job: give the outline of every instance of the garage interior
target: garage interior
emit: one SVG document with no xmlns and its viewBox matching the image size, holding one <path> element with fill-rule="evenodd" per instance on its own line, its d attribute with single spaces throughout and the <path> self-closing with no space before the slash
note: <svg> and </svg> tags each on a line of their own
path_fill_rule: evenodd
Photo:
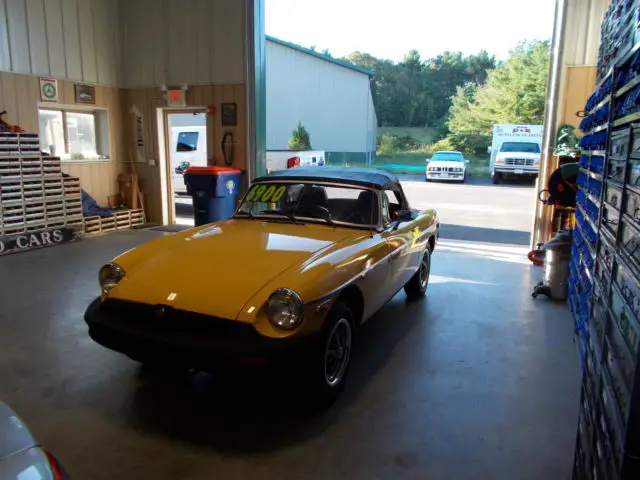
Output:
<svg viewBox="0 0 640 480">
<path fill-rule="evenodd" d="M 408 304 L 400 293 L 364 326 L 345 394 L 327 412 L 312 411 L 296 401 L 296 386 L 285 379 L 224 380 L 204 373 L 146 370 L 134 361 L 98 346 L 88 337 L 83 317 L 87 305 L 100 293 L 96 276 L 100 267 L 122 252 L 170 232 L 141 227 L 176 223 L 166 142 L 166 113 L 191 108 L 207 111 L 207 148 L 210 165 L 234 167 L 242 171 L 242 192 L 265 171 L 266 130 L 264 0 L 165 0 L 160 6 L 153 0 L 49 0 L 45 1 L 0 0 L 0 96 L 7 124 L 41 135 L 48 111 L 60 116 L 65 138 L 42 156 L 60 176 L 63 191 L 76 192 L 78 184 L 101 205 L 108 205 L 127 184 L 126 229 L 101 224 L 92 232 L 73 213 L 73 201 L 55 226 L 84 230 L 84 238 L 43 249 L 27 242 L 24 252 L 0 256 L 0 400 L 15 408 L 39 441 L 58 456 L 73 478 L 259 478 L 445 479 L 640 478 L 640 369 L 636 369 L 640 326 L 634 287 L 638 291 L 638 215 L 630 206 L 637 191 L 637 160 L 633 160 L 635 110 L 615 111 L 640 82 L 633 76 L 618 84 L 618 73 L 631 71 L 637 51 L 638 2 L 557 0 L 541 182 L 556 168 L 553 152 L 556 125 L 581 123 L 575 112 L 586 110 L 590 116 L 611 102 L 608 120 L 584 133 L 586 137 L 609 132 L 608 141 L 585 145 L 581 165 L 588 180 L 580 186 L 595 209 L 590 220 L 578 214 L 568 303 L 530 298 L 543 272 L 529 263 L 525 251 L 467 242 L 444 242 L 435 250 L 428 299 Z M 90 114 L 98 136 L 92 158 L 73 157 L 68 136 L 68 115 Z M 531 245 L 549 240 L 553 210 L 533 200 L 535 207 Z M 629 20 L 634 34 L 623 42 L 608 26 L 614 17 Z M 618 207 L 610 210 L 607 187 L 620 190 Z M 234 105 L 235 122 L 223 121 L 222 105 Z M 589 187 L 589 181 L 601 183 L 599 199 Z M 0 240 L 16 233 L 3 224 Z M 620 316 L 627 320 L 624 331 L 615 330 Z M 88 104 L 79 86 L 91 86 Z M 224 137 L 231 138 L 232 154 L 224 150 Z M 598 304 L 604 308 L 604 326 L 600 329 Z M 614 130 L 629 130 L 616 144 Z M 607 176 L 611 164 L 619 177 Z M 628 363 L 616 370 L 620 356 Z M 604 159 L 600 170 L 594 157 Z"/>
</svg>

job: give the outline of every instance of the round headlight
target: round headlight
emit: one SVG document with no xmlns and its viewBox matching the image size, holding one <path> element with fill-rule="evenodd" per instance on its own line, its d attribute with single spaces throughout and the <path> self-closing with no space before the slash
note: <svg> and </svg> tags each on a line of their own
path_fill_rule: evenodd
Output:
<svg viewBox="0 0 640 480">
<path fill-rule="evenodd" d="M 109 293 L 112 288 L 116 286 L 125 275 L 124 270 L 118 265 L 114 263 L 111 263 L 104 266 L 100 269 L 99 276 L 99 282 L 102 289 L 105 293 Z"/>
<path fill-rule="evenodd" d="M 270 321 L 274 326 L 285 329 L 292 329 L 296 327 L 301 323 L 303 315 L 303 303 L 297 293 L 291 290 L 282 288 L 275 291 L 270 297 L 267 303 L 267 315 Z"/>
</svg>

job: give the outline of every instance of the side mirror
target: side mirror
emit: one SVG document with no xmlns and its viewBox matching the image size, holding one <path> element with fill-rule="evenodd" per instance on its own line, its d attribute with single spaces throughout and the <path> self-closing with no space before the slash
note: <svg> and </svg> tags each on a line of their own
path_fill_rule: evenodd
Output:
<svg viewBox="0 0 640 480">
<path fill-rule="evenodd" d="M 468 164 L 466 165 L 470 164 L 470 160 L 465 160 L 465 164 Z"/>
<path fill-rule="evenodd" d="M 402 222 L 409 222 L 413 220 L 413 212 L 410 210 L 399 210 L 394 213 L 393 218 L 394 218 L 394 222 L 392 230 L 397 230 Z"/>
<path fill-rule="evenodd" d="M 426 158 L 425 161 L 427 163 L 429 163 L 431 159 L 430 158 Z"/>
</svg>

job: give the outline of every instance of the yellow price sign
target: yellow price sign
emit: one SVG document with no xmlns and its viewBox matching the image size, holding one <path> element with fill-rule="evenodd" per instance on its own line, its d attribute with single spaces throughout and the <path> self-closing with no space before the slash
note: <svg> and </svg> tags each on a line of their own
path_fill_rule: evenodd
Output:
<svg viewBox="0 0 640 480">
<path fill-rule="evenodd" d="M 286 187 L 282 185 L 281 186 L 260 184 L 251 188 L 245 199 L 248 202 L 261 202 L 268 203 L 266 202 L 276 203 L 281 199 L 286 192 Z"/>
</svg>

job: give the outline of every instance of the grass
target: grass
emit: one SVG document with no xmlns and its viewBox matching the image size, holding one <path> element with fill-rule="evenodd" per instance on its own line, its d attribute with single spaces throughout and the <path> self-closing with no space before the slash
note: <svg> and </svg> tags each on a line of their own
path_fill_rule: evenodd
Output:
<svg viewBox="0 0 640 480">
<path fill-rule="evenodd" d="M 434 129 L 422 127 L 377 127 L 378 137 L 387 134 L 396 135 L 400 137 L 407 136 L 411 137 L 418 143 L 426 145 L 433 143 L 435 140 L 435 134 Z"/>
<path fill-rule="evenodd" d="M 399 174 L 409 174 L 424 175 L 426 164 L 425 160 L 429 156 L 423 152 L 398 152 L 400 153 L 389 155 L 377 155 L 376 159 L 371 167 L 390 171 Z M 490 175 L 489 164 L 489 156 L 481 157 L 465 156 L 471 162 L 467 167 L 467 174 L 472 177 L 487 177 Z"/>
</svg>

